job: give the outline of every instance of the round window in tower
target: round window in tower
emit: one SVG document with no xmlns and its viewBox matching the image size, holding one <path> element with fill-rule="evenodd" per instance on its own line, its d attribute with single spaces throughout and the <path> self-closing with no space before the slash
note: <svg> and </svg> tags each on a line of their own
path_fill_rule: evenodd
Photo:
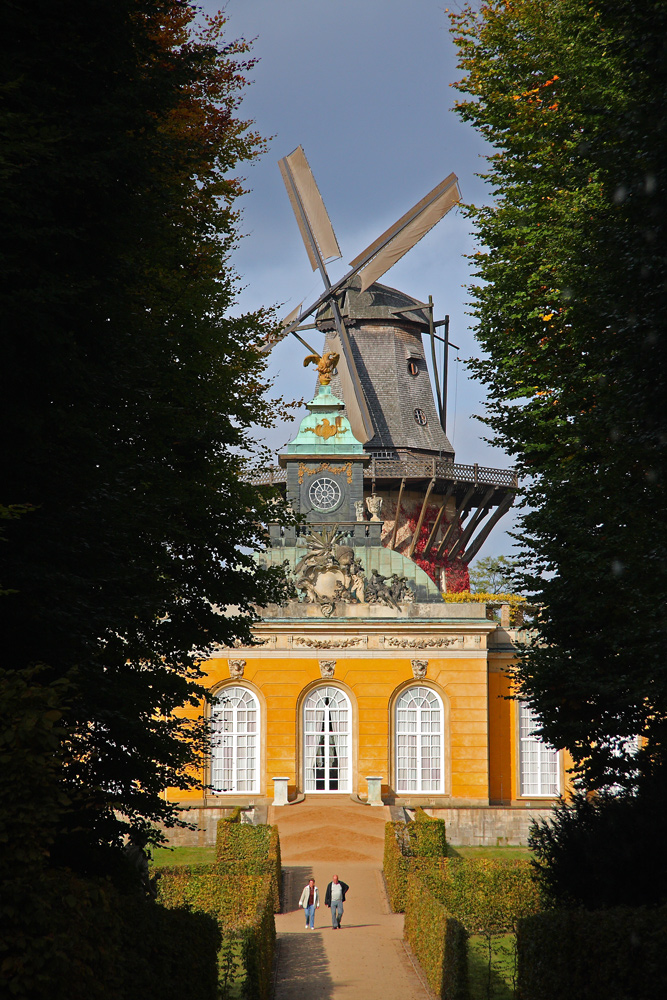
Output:
<svg viewBox="0 0 667 1000">
<path fill-rule="evenodd" d="M 420 408 L 415 408 L 414 413 L 414 417 L 416 422 L 420 425 L 425 426 L 427 423 L 427 418 L 425 412 Z"/>
<path fill-rule="evenodd" d="M 418 361 L 414 359 L 410 359 L 408 362 L 408 370 L 410 375 L 415 376 L 419 374 L 420 369 Z"/>
<path fill-rule="evenodd" d="M 334 480 L 327 477 L 318 477 L 311 485 L 309 489 L 309 499 L 314 509 L 323 512 L 331 511 L 339 505 L 342 496 L 340 487 Z"/>
</svg>

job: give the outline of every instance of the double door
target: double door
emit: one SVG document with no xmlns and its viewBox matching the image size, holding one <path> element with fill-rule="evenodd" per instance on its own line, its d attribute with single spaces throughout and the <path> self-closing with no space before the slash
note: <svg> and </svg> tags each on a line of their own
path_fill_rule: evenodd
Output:
<svg viewBox="0 0 667 1000">
<path fill-rule="evenodd" d="M 303 711 L 304 758 L 304 792 L 350 792 L 350 730 L 351 712 L 349 700 L 342 690 L 332 686 L 325 686 L 314 690 L 306 698 Z"/>
</svg>

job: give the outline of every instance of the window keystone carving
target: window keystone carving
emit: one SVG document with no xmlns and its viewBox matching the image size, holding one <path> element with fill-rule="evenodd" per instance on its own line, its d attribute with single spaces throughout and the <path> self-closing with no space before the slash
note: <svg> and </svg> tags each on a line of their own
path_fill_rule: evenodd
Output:
<svg viewBox="0 0 667 1000">
<path fill-rule="evenodd" d="M 320 660 L 319 663 L 321 678 L 331 678 L 334 676 L 336 664 L 336 660 Z"/>
<path fill-rule="evenodd" d="M 428 663 L 428 660 L 412 659 L 411 663 L 413 675 L 415 679 L 422 679 L 426 676 Z"/>
<path fill-rule="evenodd" d="M 230 677 L 233 678 L 238 679 L 243 677 L 246 663 L 246 660 L 242 659 L 230 659 L 228 662 Z"/>
</svg>

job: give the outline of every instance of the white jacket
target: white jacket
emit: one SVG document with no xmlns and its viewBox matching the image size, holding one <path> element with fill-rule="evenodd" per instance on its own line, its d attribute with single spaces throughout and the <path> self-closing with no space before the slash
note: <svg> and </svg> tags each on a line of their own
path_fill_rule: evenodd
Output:
<svg viewBox="0 0 667 1000">
<path fill-rule="evenodd" d="M 310 889 L 309 885 L 306 885 L 301 895 L 298 906 L 305 908 L 308 904 Z M 317 909 L 319 906 L 319 891 L 317 887 L 314 887 L 314 902 Z"/>
</svg>

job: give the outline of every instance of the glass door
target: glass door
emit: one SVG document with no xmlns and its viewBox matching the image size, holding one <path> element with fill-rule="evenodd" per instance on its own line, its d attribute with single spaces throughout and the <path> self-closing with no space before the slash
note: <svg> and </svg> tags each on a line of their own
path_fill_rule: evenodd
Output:
<svg viewBox="0 0 667 1000">
<path fill-rule="evenodd" d="M 339 688 L 327 686 L 315 689 L 307 697 L 304 704 L 304 792 L 349 792 L 350 779 L 349 750 L 351 710 L 349 700 Z"/>
</svg>

